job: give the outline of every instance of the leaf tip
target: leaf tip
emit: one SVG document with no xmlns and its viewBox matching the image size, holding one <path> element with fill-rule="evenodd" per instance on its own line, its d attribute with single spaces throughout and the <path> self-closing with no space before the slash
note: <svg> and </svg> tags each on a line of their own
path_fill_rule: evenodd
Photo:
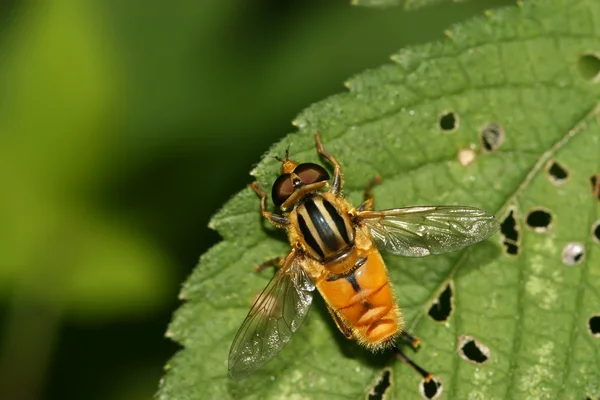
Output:
<svg viewBox="0 0 600 400">
<path fill-rule="evenodd" d="M 184 301 L 188 299 L 187 293 L 186 293 L 184 289 L 183 289 L 179 292 L 178 297 L 178 299 L 182 301 Z"/>
<path fill-rule="evenodd" d="M 209 222 L 207 226 L 208 226 L 208 228 L 212 230 L 216 230 L 216 228 L 215 217 L 213 216 Z"/>
</svg>

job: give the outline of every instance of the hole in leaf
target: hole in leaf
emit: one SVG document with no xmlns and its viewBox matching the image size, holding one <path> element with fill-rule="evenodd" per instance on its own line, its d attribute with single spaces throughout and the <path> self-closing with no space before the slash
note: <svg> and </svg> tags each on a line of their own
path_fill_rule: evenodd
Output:
<svg viewBox="0 0 600 400">
<path fill-rule="evenodd" d="M 552 217 L 549 211 L 542 209 L 535 209 L 530 211 L 526 218 L 526 223 L 530 228 L 536 232 L 545 232 L 549 227 L 552 221 Z"/>
<path fill-rule="evenodd" d="M 480 134 L 481 141 L 483 148 L 486 152 L 493 152 L 503 143 L 505 135 L 503 129 L 499 124 L 495 123 L 488 123 L 483 129 Z"/>
<path fill-rule="evenodd" d="M 515 217 L 515 210 L 510 210 L 508 214 L 501 224 L 500 229 L 501 233 L 503 237 L 503 244 L 505 248 L 506 253 L 512 255 L 517 255 L 519 250 L 518 239 L 519 235 L 518 232 L 518 228 Z"/>
<path fill-rule="evenodd" d="M 600 338 L 600 315 L 596 313 L 596 315 L 591 316 L 588 321 L 588 328 L 591 334 L 595 337 L 596 337 Z"/>
<path fill-rule="evenodd" d="M 462 166 L 466 166 L 470 164 L 475 160 L 476 156 L 476 155 L 475 151 L 471 148 L 463 148 L 458 151 L 457 157 L 459 162 Z"/>
<path fill-rule="evenodd" d="M 433 400 L 437 399 L 441 396 L 442 392 L 442 384 L 436 377 L 432 377 L 429 381 L 422 380 L 419 386 L 419 390 L 421 394 L 424 399 Z"/>
<path fill-rule="evenodd" d="M 593 197 L 597 200 L 600 201 L 600 174 L 595 174 L 590 177 L 591 189 Z"/>
<path fill-rule="evenodd" d="M 442 131 L 447 132 L 455 131 L 457 129 L 458 125 L 458 118 L 455 113 L 451 112 L 446 112 L 440 116 L 439 121 L 439 125 L 442 130 Z"/>
<path fill-rule="evenodd" d="M 563 249 L 562 256 L 562 260 L 565 265 L 572 266 L 576 265 L 582 262 L 584 258 L 585 249 L 583 244 L 575 242 L 569 242 Z"/>
<path fill-rule="evenodd" d="M 599 220 L 595 222 L 595 223 L 592 227 L 592 232 L 593 238 L 596 242 L 596 243 L 600 244 L 600 220 Z"/>
<path fill-rule="evenodd" d="M 580 56 L 578 64 L 579 70 L 583 78 L 587 80 L 596 80 L 600 73 L 600 58 L 594 54 L 588 53 Z"/>
<path fill-rule="evenodd" d="M 478 365 L 482 365 L 489 359 L 490 355 L 490 351 L 488 347 L 479 342 L 471 336 L 460 336 L 458 343 L 458 351 L 460 356 L 464 359 L 470 362 Z"/>
<path fill-rule="evenodd" d="M 387 391 L 391 385 L 390 377 L 391 373 L 389 369 L 384 369 L 382 373 L 377 377 L 371 390 L 368 394 L 367 400 L 380 400 L 384 399 Z"/>
<path fill-rule="evenodd" d="M 545 171 L 547 175 L 550 182 L 556 185 L 560 185 L 566 182 L 569 176 L 568 171 L 555 160 L 550 160 L 546 165 Z"/>
<path fill-rule="evenodd" d="M 517 244 L 508 242 L 509 241 L 505 241 L 504 243 L 506 252 L 511 255 L 517 255 L 518 253 L 519 248 Z"/>
<path fill-rule="evenodd" d="M 428 315 L 436 321 L 441 322 L 448 320 L 452 312 L 453 308 L 453 292 L 452 285 L 450 282 L 435 301 L 434 301 L 429 310 Z"/>
</svg>

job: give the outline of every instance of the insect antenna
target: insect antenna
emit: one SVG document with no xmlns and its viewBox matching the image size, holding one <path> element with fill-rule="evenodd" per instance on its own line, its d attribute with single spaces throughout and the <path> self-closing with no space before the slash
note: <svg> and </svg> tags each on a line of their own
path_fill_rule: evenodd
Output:
<svg viewBox="0 0 600 400">
<path fill-rule="evenodd" d="M 286 149 L 285 152 L 285 158 L 282 158 L 276 155 L 271 157 L 275 158 L 278 161 L 282 163 L 284 163 L 287 161 L 289 161 L 289 149 L 291 145 L 291 142 Z"/>
</svg>

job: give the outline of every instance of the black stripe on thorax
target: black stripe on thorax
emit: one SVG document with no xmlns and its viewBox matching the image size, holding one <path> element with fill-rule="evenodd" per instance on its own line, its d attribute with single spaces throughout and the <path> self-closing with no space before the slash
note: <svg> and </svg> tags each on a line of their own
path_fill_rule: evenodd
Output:
<svg viewBox="0 0 600 400">
<path fill-rule="evenodd" d="M 298 223 L 303 236 L 305 241 L 321 258 L 324 258 L 324 253 L 316 240 L 312 235 L 308 227 L 304 218 L 301 214 L 298 214 Z"/>
<path fill-rule="evenodd" d="M 349 244 L 350 242 L 345 222 L 343 218 L 336 209 L 330 202 L 323 198 L 322 201 L 329 215 L 334 222 L 343 239 L 346 244 Z"/>
<path fill-rule="evenodd" d="M 329 225 L 326 218 L 319 209 L 312 198 L 305 200 L 304 205 L 309 216 L 319 236 L 323 243 L 330 251 L 334 251 L 338 250 L 339 246 L 336 235 Z"/>
</svg>

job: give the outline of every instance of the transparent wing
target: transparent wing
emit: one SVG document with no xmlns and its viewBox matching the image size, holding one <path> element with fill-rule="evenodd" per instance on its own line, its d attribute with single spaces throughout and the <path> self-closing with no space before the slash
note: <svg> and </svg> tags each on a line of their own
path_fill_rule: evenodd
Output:
<svg viewBox="0 0 600 400">
<path fill-rule="evenodd" d="M 493 215 L 480 209 L 463 206 L 420 206 L 414 207 L 375 211 L 360 212 L 358 216 L 368 227 L 373 238 L 377 245 L 393 254 L 412 257 L 418 257 L 455 251 L 483 240 L 495 233 L 500 225 Z"/>
<path fill-rule="evenodd" d="M 310 308 L 315 287 L 300 265 L 300 261 L 292 254 L 272 279 L 255 302 L 239 330 L 232 344 L 229 355 L 229 374 L 236 379 L 241 379 L 261 367 L 276 355 L 289 341 L 291 337 L 302 324 Z"/>
</svg>

